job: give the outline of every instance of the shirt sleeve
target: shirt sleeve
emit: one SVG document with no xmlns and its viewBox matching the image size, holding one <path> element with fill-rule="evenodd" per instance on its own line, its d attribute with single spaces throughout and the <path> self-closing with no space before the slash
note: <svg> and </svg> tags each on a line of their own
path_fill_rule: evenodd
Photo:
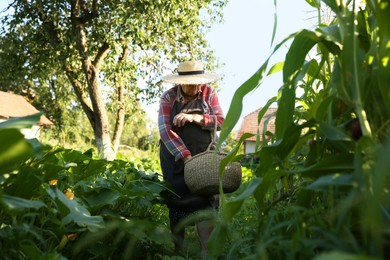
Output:
<svg viewBox="0 0 390 260">
<path fill-rule="evenodd" d="M 209 88 L 210 92 L 208 96 L 208 106 L 210 107 L 211 113 L 209 114 L 205 114 L 204 117 L 204 128 L 208 129 L 213 130 L 215 125 L 215 119 L 214 115 L 216 115 L 217 119 L 217 130 L 220 130 L 222 124 L 224 120 L 224 115 L 221 107 L 219 101 L 218 96 L 216 92 L 213 88 Z"/>
<path fill-rule="evenodd" d="M 170 119 L 172 106 L 174 102 L 175 98 L 175 93 L 169 90 L 163 94 L 160 101 L 160 105 L 158 119 L 160 138 L 170 152 L 175 158 L 176 162 L 177 161 L 191 154 L 178 134 L 173 131 L 171 121 Z"/>
</svg>

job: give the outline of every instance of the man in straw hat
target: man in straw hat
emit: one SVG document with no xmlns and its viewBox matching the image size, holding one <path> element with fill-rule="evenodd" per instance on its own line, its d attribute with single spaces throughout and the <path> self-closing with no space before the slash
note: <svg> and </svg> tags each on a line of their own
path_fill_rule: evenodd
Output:
<svg viewBox="0 0 390 260">
<path fill-rule="evenodd" d="M 160 161 L 164 179 L 171 184 L 176 195 L 168 201 L 170 224 L 175 241 L 175 248 L 177 251 L 181 250 L 184 240 L 184 228 L 178 228 L 179 222 L 192 213 L 205 209 L 210 209 L 215 208 L 218 204 L 218 200 L 215 196 L 209 197 L 203 197 L 192 194 L 186 185 L 184 179 L 184 162 L 193 156 L 206 150 L 211 141 L 211 136 L 210 131 L 214 130 L 216 117 L 218 127 L 220 127 L 224 119 L 223 113 L 219 103 L 217 94 L 213 87 L 207 84 L 219 79 L 218 75 L 205 72 L 202 62 L 198 61 L 186 61 L 179 64 L 177 69 L 177 73 L 168 75 L 162 77 L 162 81 L 174 84 L 174 86 L 163 93 L 160 103 L 158 120 L 160 136 Z M 205 221 L 196 224 L 198 234 L 202 248 L 202 253 L 207 255 L 207 241 L 214 227 Z"/>
</svg>

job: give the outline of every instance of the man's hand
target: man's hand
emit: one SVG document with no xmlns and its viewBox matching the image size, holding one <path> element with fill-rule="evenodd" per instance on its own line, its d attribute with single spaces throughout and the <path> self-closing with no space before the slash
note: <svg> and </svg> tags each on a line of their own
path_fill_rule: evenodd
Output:
<svg viewBox="0 0 390 260">
<path fill-rule="evenodd" d="M 179 127 L 180 127 L 184 126 L 186 122 L 194 122 L 201 125 L 203 122 L 203 115 L 196 114 L 192 114 L 180 113 L 176 115 L 173 120 L 173 124 Z"/>
<path fill-rule="evenodd" d="M 189 155 L 184 158 L 183 159 L 184 163 L 185 162 L 191 159 L 192 157 L 193 156 Z"/>
</svg>

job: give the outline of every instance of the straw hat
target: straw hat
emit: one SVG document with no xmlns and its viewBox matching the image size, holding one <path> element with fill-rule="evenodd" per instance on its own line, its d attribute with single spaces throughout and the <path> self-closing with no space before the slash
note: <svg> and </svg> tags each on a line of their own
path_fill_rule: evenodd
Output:
<svg viewBox="0 0 390 260">
<path fill-rule="evenodd" d="M 179 64 L 177 70 L 177 74 L 172 74 L 164 76 L 161 79 L 166 82 L 176 84 L 204 84 L 212 82 L 221 78 L 217 74 L 207 73 L 204 71 L 204 67 L 202 62 L 198 61 L 186 61 Z"/>
</svg>

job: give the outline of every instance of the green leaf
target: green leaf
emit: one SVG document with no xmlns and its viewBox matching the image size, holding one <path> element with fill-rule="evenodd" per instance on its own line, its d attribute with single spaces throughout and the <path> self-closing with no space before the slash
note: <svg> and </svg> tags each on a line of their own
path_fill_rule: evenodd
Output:
<svg viewBox="0 0 390 260">
<path fill-rule="evenodd" d="M 34 200 L 29 200 L 14 196 L 11 196 L 4 194 L 0 197 L 2 202 L 2 203 L 8 211 L 22 211 L 28 209 L 39 209 L 46 206 L 42 201 Z"/>
<path fill-rule="evenodd" d="M 329 252 L 323 253 L 313 258 L 313 260 L 378 260 L 378 258 L 374 257 L 367 256 L 363 255 L 356 255 L 344 252 L 334 251 Z"/>
<path fill-rule="evenodd" d="M 222 214 L 225 220 L 229 222 L 231 221 L 234 216 L 234 215 L 238 213 L 244 201 L 254 193 L 259 185 L 261 184 L 262 180 L 261 178 L 253 178 L 249 183 L 241 194 L 227 202 L 227 203 L 222 205 Z"/>
<path fill-rule="evenodd" d="M 283 137 L 272 144 L 267 146 L 263 146 L 261 150 L 257 153 L 260 159 L 260 164 L 256 174 L 265 175 L 272 165 L 275 160 L 284 160 L 289 154 L 293 149 L 299 140 L 302 130 L 305 126 L 311 124 L 308 122 L 303 125 L 299 125 L 291 124 L 287 127 L 285 133 Z"/>
<path fill-rule="evenodd" d="M 62 192 L 55 188 L 55 192 L 50 194 L 55 196 L 56 200 L 64 206 L 60 209 L 63 216 L 62 222 L 66 225 L 73 222 L 81 227 L 86 227 L 89 231 L 93 232 L 99 229 L 103 228 L 103 224 L 104 224 L 102 216 L 91 216 L 90 212 L 83 206 L 76 201 L 68 199 Z"/>
<path fill-rule="evenodd" d="M 241 158 L 241 156 L 236 156 L 237 152 L 238 152 L 239 148 L 245 140 L 253 136 L 254 136 L 254 134 L 248 133 L 244 133 L 240 138 L 239 142 L 237 144 L 232 151 L 223 158 L 220 162 L 219 168 L 219 172 L 220 176 L 223 175 L 223 172 L 225 168 L 230 162 L 239 161 Z"/>
<path fill-rule="evenodd" d="M 21 163 L 25 161 L 25 160 L 33 155 L 31 146 L 25 139 L 18 129 L 10 129 L 6 128 L 4 129 L 0 129 L 0 173 L 4 173 L 9 172 L 13 170 Z"/>
<path fill-rule="evenodd" d="M 61 157 L 65 163 L 69 163 L 72 162 L 77 163 L 81 162 L 88 161 L 92 158 L 88 156 L 88 155 L 81 152 L 81 151 L 69 149 L 65 149 L 60 153 L 61 155 Z"/>
<path fill-rule="evenodd" d="M 268 72 L 267 75 L 268 76 L 278 72 L 282 71 L 284 66 L 284 61 L 280 61 L 282 62 L 278 62 L 271 67 Z"/>
<path fill-rule="evenodd" d="M 330 37 L 329 37 L 321 32 L 315 32 L 307 30 L 302 30 L 296 34 L 292 43 L 286 55 L 286 58 L 283 69 L 283 86 L 279 92 L 278 109 L 275 125 L 276 129 L 275 134 L 277 138 L 279 138 L 284 135 L 285 131 L 287 130 L 287 126 L 293 122 L 293 118 L 296 99 L 296 95 L 295 91 L 297 79 L 298 76 L 303 77 L 302 71 L 309 68 L 304 66 L 306 57 L 315 44 L 322 43 L 333 53 L 337 54 L 341 50 L 340 44 Z"/>
<path fill-rule="evenodd" d="M 276 113 L 275 126 L 275 135 L 277 138 L 281 138 L 287 130 L 288 125 L 293 124 L 293 118 L 295 102 L 295 86 L 291 84 L 285 85 L 279 90 L 278 96 L 278 108 Z"/>
<path fill-rule="evenodd" d="M 21 130 L 22 129 L 26 128 L 30 128 L 36 124 L 40 121 L 40 117 L 42 114 L 43 113 L 39 113 L 29 116 L 17 118 L 12 118 L 4 122 L 0 123 L 0 129 L 13 128 Z"/>
<path fill-rule="evenodd" d="M 350 141 L 352 140 L 346 133 L 342 131 L 338 128 L 334 126 L 318 121 L 319 126 L 321 131 L 327 139 L 336 141 Z"/>
<path fill-rule="evenodd" d="M 21 250 L 24 254 L 26 258 L 30 259 L 43 260 L 66 260 L 67 258 L 56 252 L 48 252 L 43 251 L 38 247 L 36 242 L 32 240 L 25 240 L 20 243 Z"/>
<path fill-rule="evenodd" d="M 223 224 L 218 224 L 214 229 L 207 243 L 209 253 L 211 257 L 216 257 L 222 253 L 222 252 L 228 236 L 228 233 L 227 226 Z"/>
<path fill-rule="evenodd" d="M 94 193 L 84 198 L 89 206 L 89 207 L 94 208 L 104 205 L 113 205 L 117 200 L 117 199 L 121 197 L 121 193 L 117 190 L 105 189 L 107 188 L 103 188 L 99 190 L 99 192 Z"/>
<path fill-rule="evenodd" d="M 283 73 L 283 81 L 286 85 L 287 82 L 292 82 L 297 74 L 303 66 L 306 57 L 308 53 L 313 47 L 317 43 L 320 41 L 320 34 L 312 31 L 306 30 L 302 30 L 296 34 L 292 43 L 286 55 L 286 59 L 284 64 Z"/>
<path fill-rule="evenodd" d="M 306 187 L 307 189 L 314 190 L 328 191 L 330 187 L 341 187 L 339 188 L 346 187 L 352 187 L 354 181 L 355 183 L 356 179 L 353 175 L 347 174 L 340 174 L 335 174 L 322 176 Z"/>
<path fill-rule="evenodd" d="M 309 167 L 298 170 L 290 171 L 293 173 L 299 173 L 305 177 L 318 177 L 331 174 L 340 173 L 352 172 L 354 169 L 353 160 L 354 162 L 354 154 L 350 153 L 342 153 L 336 154 L 329 155 L 321 159 L 320 161 Z"/>
</svg>

